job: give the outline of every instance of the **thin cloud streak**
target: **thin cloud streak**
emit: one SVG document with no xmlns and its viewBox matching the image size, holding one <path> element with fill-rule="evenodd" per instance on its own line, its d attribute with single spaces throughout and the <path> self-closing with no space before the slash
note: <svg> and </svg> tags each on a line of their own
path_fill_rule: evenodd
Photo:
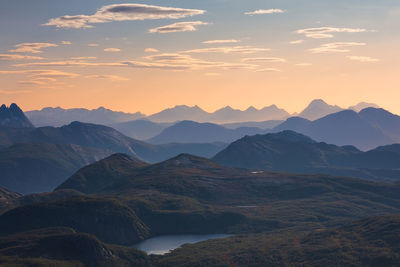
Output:
<svg viewBox="0 0 400 267">
<path fill-rule="evenodd" d="M 246 12 L 243 14 L 251 16 L 258 15 L 273 14 L 277 14 L 284 13 L 287 11 L 280 9 L 261 9 L 250 12 Z"/>
<path fill-rule="evenodd" d="M 352 51 L 346 48 L 350 47 L 361 46 L 365 46 L 366 44 L 367 43 L 351 42 L 334 42 L 336 43 L 332 43 L 322 44 L 320 47 L 309 49 L 310 52 L 315 53 L 344 53 Z"/>
<path fill-rule="evenodd" d="M 208 23 L 199 21 L 192 21 L 190 22 L 181 22 L 168 25 L 155 28 L 149 30 L 149 33 L 164 33 L 183 32 L 192 32 L 198 30 L 197 26 L 201 26 L 208 25 Z"/>
</svg>

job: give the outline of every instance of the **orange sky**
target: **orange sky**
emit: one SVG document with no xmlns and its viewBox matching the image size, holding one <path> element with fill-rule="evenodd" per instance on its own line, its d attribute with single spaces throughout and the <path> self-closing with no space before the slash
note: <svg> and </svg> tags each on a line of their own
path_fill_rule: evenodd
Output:
<svg viewBox="0 0 400 267">
<path fill-rule="evenodd" d="M 400 83 L 400 40 L 398 30 L 400 8 L 391 6 L 377 10 L 377 18 L 370 18 L 366 12 L 353 16 L 347 11 L 343 11 L 343 20 L 335 23 L 330 15 L 341 14 L 339 9 L 328 13 L 319 21 L 292 14 L 307 11 L 286 7 L 276 14 L 248 15 L 243 12 L 237 13 L 232 7 L 232 14 L 244 23 L 223 32 L 221 28 L 227 18 L 218 13 L 210 6 L 207 10 L 195 5 L 189 11 L 201 14 L 183 21 L 200 21 L 204 23 L 195 26 L 189 31 L 186 24 L 179 32 L 165 33 L 149 33 L 147 29 L 156 28 L 153 21 L 133 21 L 133 17 L 123 18 L 129 22 L 105 22 L 93 25 L 93 29 L 67 29 L 40 25 L 59 15 L 50 15 L 21 22 L 36 25 L 36 37 L 31 39 L 12 36 L 16 40 L 0 42 L 0 102 L 8 104 L 15 101 L 25 110 L 38 109 L 49 106 L 96 108 L 102 106 L 115 110 L 150 114 L 175 105 L 198 105 L 210 112 L 228 105 L 242 109 L 252 106 L 260 108 L 274 104 L 291 112 L 300 112 L 312 99 L 321 98 L 331 104 L 347 107 L 363 101 L 375 103 L 399 115 Z M 25 43 L 46 43 L 35 50 Z M 158 27 L 182 21 L 164 20 Z M 140 25 L 136 30 L 138 37 L 129 26 Z M 318 30 L 318 35 L 311 35 L 309 29 Z M 92 13 L 102 6 L 92 5 Z M 257 10 L 255 3 L 248 10 Z M 8 33 L 3 26 L 0 33 Z M 303 40 L 297 44 L 289 43 L 297 40 Z M 354 6 L 354 10 L 358 12 L 360 7 Z M 157 48 L 153 52 L 146 48 Z M 198 10 L 204 10 L 204 16 Z M 43 40 L 39 37 L 43 31 Z"/>
</svg>

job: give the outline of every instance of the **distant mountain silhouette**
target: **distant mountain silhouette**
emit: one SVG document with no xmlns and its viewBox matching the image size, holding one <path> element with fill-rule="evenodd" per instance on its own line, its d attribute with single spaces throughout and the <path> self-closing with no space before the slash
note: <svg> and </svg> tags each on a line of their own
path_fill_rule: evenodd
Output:
<svg viewBox="0 0 400 267">
<path fill-rule="evenodd" d="M 377 104 L 364 102 L 360 102 L 359 104 L 352 106 L 351 106 L 347 109 L 351 109 L 357 112 L 359 112 L 364 109 L 369 108 L 378 108 L 376 109 L 380 108 Z"/>
<path fill-rule="evenodd" d="M 76 171 L 82 167 L 97 161 L 110 155 L 111 151 L 68 144 L 48 144 L 44 143 L 30 144 L 17 144 L 0 151 L 0 186 L 3 186 L 13 191 L 24 194 L 51 191 L 63 182 Z"/>
<path fill-rule="evenodd" d="M 264 129 L 271 129 L 279 125 L 285 121 L 282 120 L 267 120 L 269 121 L 253 122 L 250 121 L 248 122 L 231 123 L 225 124 L 221 124 L 221 126 L 222 126 L 229 129 L 235 129 L 245 127 L 257 128 Z"/>
<path fill-rule="evenodd" d="M 149 116 L 148 119 L 155 122 L 172 122 L 189 120 L 199 122 L 226 123 L 248 122 L 250 121 L 259 122 L 270 120 L 283 120 L 290 116 L 290 114 L 274 105 L 259 110 L 253 107 L 251 107 L 244 111 L 235 109 L 228 106 L 218 110 L 213 113 L 209 113 L 203 110 L 199 106 L 190 107 L 182 105 L 184 106 L 177 106 L 173 108 L 167 109 L 159 113 Z"/>
<path fill-rule="evenodd" d="M 386 145 L 400 142 L 400 117 L 382 109 L 368 108 L 358 113 L 352 110 L 347 110 L 329 115 L 315 121 L 311 121 L 300 118 L 290 118 L 286 121 L 272 130 L 278 132 L 285 130 L 292 130 L 306 135 L 318 141 L 322 141 L 337 145 L 353 145 L 363 150 L 367 150 L 375 148 L 378 146 Z"/>
<path fill-rule="evenodd" d="M 7 106 L 3 104 L 0 108 L 0 127 L 22 128 L 32 128 L 34 127 L 27 117 L 25 115 L 21 109 L 14 103 L 9 106 L 8 108 Z"/>
<path fill-rule="evenodd" d="M 330 114 L 338 112 L 344 110 L 338 106 L 335 106 L 329 105 L 324 101 L 321 99 L 316 99 L 318 100 L 313 100 L 306 109 L 301 112 L 298 116 L 304 118 L 311 120 L 315 120 L 323 117 Z"/>
<path fill-rule="evenodd" d="M 220 142 L 229 143 L 243 137 L 244 136 L 258 134 L 266 131 L 259 128 L 254 128 L 246 127 L 234 129 L 228 129 L 219 125 L 214 124 L 210 123 L 200 123 L 192 121 L 183 121 L 165 129 L 158 135 L 148 140 L 148 142 L 155 144 L 182 143 L 207 143 Z"/>
<path fill-rule="evenodd" d="M 101 107 L 97 109 L 91 110 L 80 108 L 72 109 L 52 108 L 48 107 L 41 110 L 38 110 L 25 112 L 26 116 L 31 120 L 34 125 L 38 127 L 47 126 L 52 126 L 57 127 L 69 124 L 74 121 L 79 121 L 89 123 L 109 125 L 110 124 L 135 120 L 146 117 L 141 113 L 136 113 L 132 114 L 128 113 L 114 111 Z"/>
<path fill-rule="evenodd" d="M 174 124 L 172 123 L 157 123 L 147 120 L 135 120 L 133 121 L 125 122 L 108 125 L 111 127 L 119 131 L 125 135 L 135 139 L 142 140 L 146 140 L 151 138 L 159 134 L 166 128 Z"/>
<path fill-rule="evenodd" d="M 243 138 L 233 143 L 214 157 L 213 160 L 217 162 L 228 166 L 258 170 L 300 173 L 323 173 L 333 175 L 349 176 L 363 178 L 380 181 L 400 181 L 400 155 L 398 146 L 382 147 L 367 152 L 363 152 L 352 146 L 347 146 L 341 147 L 324 143 L 319 143 L 304 135 L 291 131 L 285 131 L 275 134 L 259 135 Z"/>
</svg>

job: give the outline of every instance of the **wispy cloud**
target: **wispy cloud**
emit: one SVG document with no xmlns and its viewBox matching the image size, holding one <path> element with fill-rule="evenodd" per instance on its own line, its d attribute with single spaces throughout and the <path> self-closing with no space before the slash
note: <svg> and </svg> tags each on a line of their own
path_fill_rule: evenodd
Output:
<svg viewBox="0 0 400 267">
<path fill-rule="evenodd" d="M 14 50 L 9 50 L 9 52 L 16 53 L 42 53 L 42 51 L 40 51 L 44 48 L 54 47 L 58 47 L 58 45 L 53 43 L 22 43 L 16 45 Z"/>
<path fill-rule="evenodd" d="M 346 57 L 350 59 L 350 60 L 357 61 L 364 63 L 378 62 L 380 61 L 379 59 L 366 56 L 348 56 Z"/>
<path fill-rule="evenodd" d="M 128 81 L 129 79 L 119 76 L 115 75 L 88 75 L 90 76 L 86 76 L 86 78 L 95 79 L 103 79 L 113 81 Z"/>
<path fill-rule="evenodd" d="M 96 57 L 73 57 L 70 59 L 75 60 L 93 60 L 98 58 Z"/>
<path fill-rule="evenodd" d="M 217 47 L 205 48 L 189 50 L 182 52 L 185 53 L 221 53 L 228 54 L 232 53 L 251 54 L 261 52 L 271 51 L 270 50 L 269 48 L 262 48 L 250 46 L 227 46 L 223 47 Z"/>
<path fill-rule="evenodd" d="M 9 70 L 7 71 L 0 71 L 0 75 L 21 74 L 26 74 L 30 77 L 37 78 L 74 78 L 80 76 L 79 74 L 74 73 L 64 72 L 56 70 Z"/>
<path fill-rule="evenodd" d="M 257 58 L 245 58 L 241 60 L 244 62 L 264 62 L 277 63 L 281 63 L 286 62 L 286 60 L 282 58 L 274 57 L 259 57 Z"/>
<path fill-rule="evenodd" d="M 99 45 L 100 44 L 92 43 L 87 45 L 90 47 L 98 47 Z"/>
<path fill-rule="evenodd" d="M 0 60 L 33 60 L 37 60 L 44 59 L 41 57 L 31 56 L 15 54 L 0 54 Z"/>
<path fill-rule="evenodd" d="M 94 15 L 67 15 L 51 19 L 43 25 L 48 26 L 54 26 L 60 28 L 93 28 L 92 24 L 112 22 L 113 21 L 133 21 L 138 20 L 161 19 L 179 19 L 202 14 L 206 12 L 205 10 L 189 9 L 166 7 L 142 4 L 133 4 L 128 3 L 124 4 L 117 4 L 102 6 Z"/>
<path fill-rule="evenodd" d="M 106 52 L 110 52 L 115 53 L 116 52 L 120 52 L 121 50 L 117 48 L 105 48 L 104 51 Z"/>
<path fill-rule="evenodd" d="M 181 22 L 168 25 L 155 28 L 149 30 L 150 33 L 165 33 L 180 32 L 195 31 L 197 30 L 197 26 L 208 25 L 208 23 L 199 21 L 192 21 L 188 22 Z"/>
<path fill-rule="evenodd" d="M 72 42 L 68 41 L 62 41 L 61 44 L 64 45 L 72 45 Z"/>
<path fill-rule="evenodd" d="M 153 48 L 146 48 L 144 51 L 147 53 L 156 53 L 161 52 L 157 49 Z"/>
<path fill-rule="evenodd" d="M 304 43 L 304 40 L 295 40 L 288 43 L 295 45 L 298 44 L 300 44 Z"/>
<path fill-rule="evenodd" d="M 306 37 L 316 39 L 321 39 L 332 38 L 334 37 L 333 33 L 360 33 L 367 32 L 367 30 L 366 29 L 356 28 L 347 28 L 327 27 L 319 27 L 317 28 L 310 28 L 297 30 L 296 33 L 300 34 L 304 34 Z"/>
<path fill-rule="evenodd" d="M 281 72 L 281 70 L 276 68 L 261 68 L 263 69 L 258 69 L 254 71 L 256 72 Z"/>
<path fill-rule="evenodd" d="M 252 16 L 254 15 L 258 15 L 271 14 L 275 14 L 284 13 L 287 11 L 280 9 L 258 9 L 260 10 L 256 10 L 251 12 L 246 12 L 243 14 Z"/>
<path fill-rule="evenodd" d="M 294 65 L 301 67 L 306 67 L 314 65 L 311 63 L 298 63 Z"/>
<path fill-rule="evenodd" d="M 212 40 L 201 42 L 204 44 L 220 44 L 235 43 L 239 43 L 240 41 L 241 40 L 232 39 L 229 39 L 225 40 Z"/>
<path fill-rule="evenodd" d="M 346 48 L 350 47 L 361 46 L 365 46 L 366 44 L 367 43 L 351 42 L 334 42 L 336 43 L 331 43 L 323 44 L 319 47 L 310 49 L 311 52 L 314 53 L 343 53 L 350 52 L 350 50 Z"/>
</svg>

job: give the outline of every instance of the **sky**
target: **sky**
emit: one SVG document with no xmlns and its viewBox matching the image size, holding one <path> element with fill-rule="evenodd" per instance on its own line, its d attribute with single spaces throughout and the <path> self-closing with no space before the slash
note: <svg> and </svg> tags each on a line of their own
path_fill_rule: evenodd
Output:
<svg viewBox="0 0 400 267">
<path fill-rule="evenodd" d="M 260 108 L 274 104 L 291 112 L 299 112 L 312 100 L 321 98 L 331 104 L 348 107 L 362 101 L 375 103 L 400 115 L 400 48 L 400 0 L 274 0 L 204 0 L 200 1 L 188 0 L 126 1 L 106 0 L 1 0 L 0 8 L 0 102 L 8 104 L 15 102 L 25 110 L 40 109 L 47 106 L 70 108 L 82 107 L 92 109 L 102 106 L 115 110 L 150 114 L 175 105 L 197 105 L 211 112 L 228 105 L 242 110 L 252 106 Z"/>
</svg>

